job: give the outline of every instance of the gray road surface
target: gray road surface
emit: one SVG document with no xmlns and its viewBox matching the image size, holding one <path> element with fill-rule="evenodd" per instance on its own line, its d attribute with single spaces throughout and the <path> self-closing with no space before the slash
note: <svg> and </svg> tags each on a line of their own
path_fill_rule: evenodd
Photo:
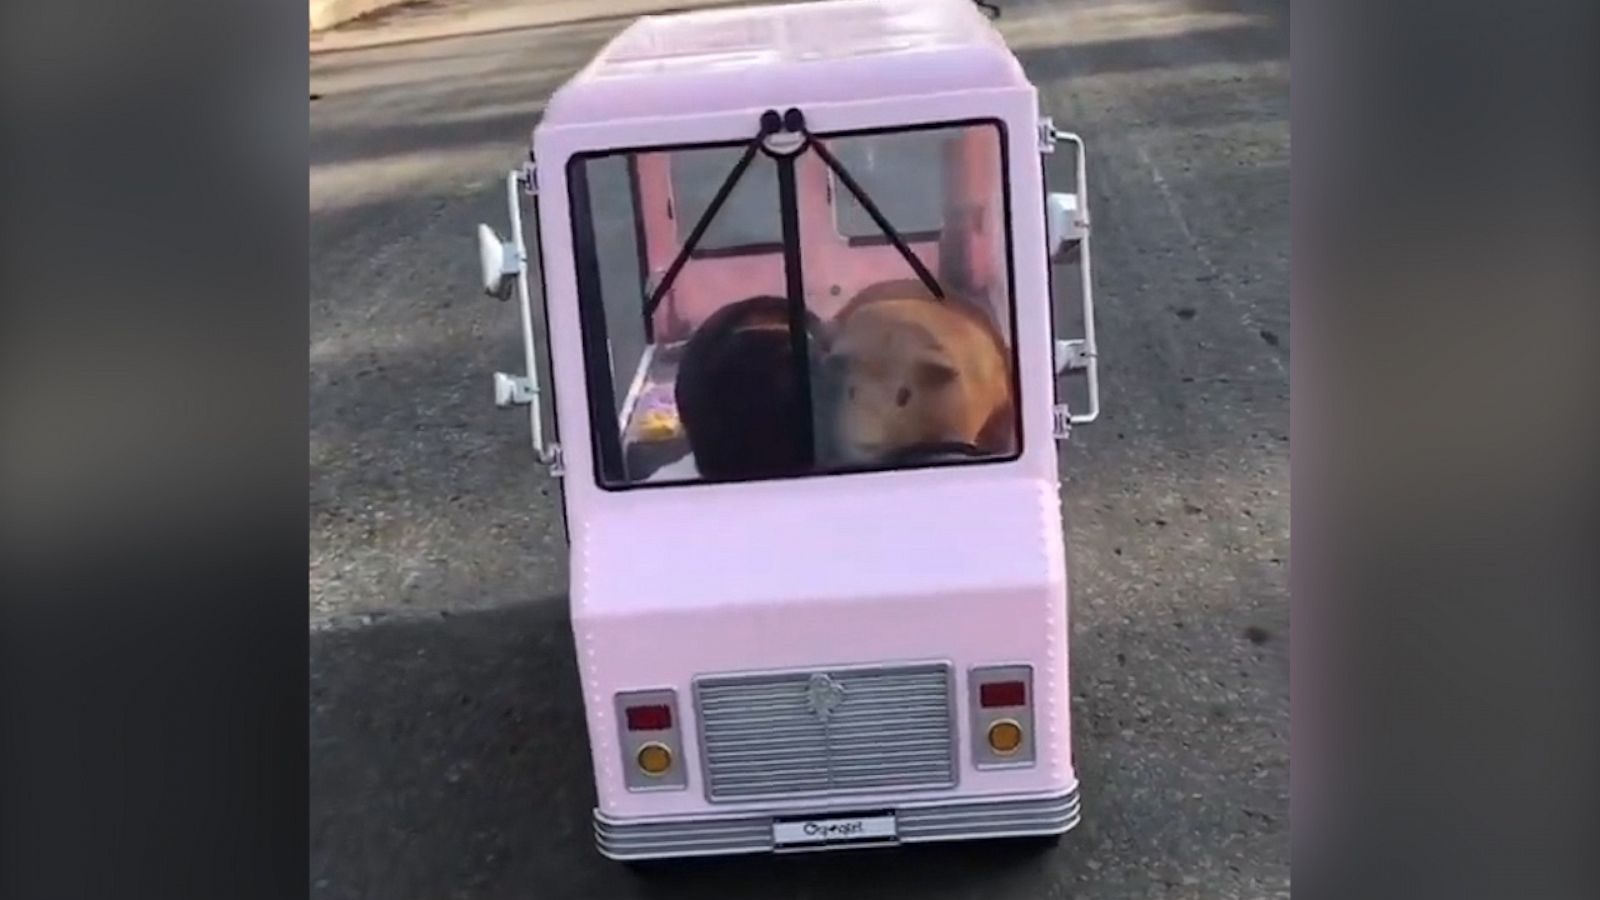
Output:
<svg viewBox="0 0 1600 900">
<path fill-rule="evenodd" d="M 361 29 L 368 47 L 312 57 L 310 350 L 311 884 L 316 898 L 593 897 L 1267 897 L 1288 895 L 1288 287 L 1289 85 L 1287 3 L 1229 0 L 1013 0 L 1000 23 L 1059 122 L 1091 142 L 1105 414 L 1063 450 L 1073 596 L 1076 755 L 1084 786 L 1084 823 L 1054 851 L 1034 856 L 1001 846 L 964 846 L 691 864 L 644 878 L 595 855 L 589 833 L 592 789 L 564 602 L 565 558 L 552 485 L 530 464 L 525 416 L 493 409 L 488 374 L 520 363 L 516 312 L 476 293 L 473 225 L 504 220 L 500 174 L 522 154 L 545 97 L 624 22 L 612 19 L 430 39 L 416 20 L 471 24 L 468 0 L 435 0 Z"/>
</svg>

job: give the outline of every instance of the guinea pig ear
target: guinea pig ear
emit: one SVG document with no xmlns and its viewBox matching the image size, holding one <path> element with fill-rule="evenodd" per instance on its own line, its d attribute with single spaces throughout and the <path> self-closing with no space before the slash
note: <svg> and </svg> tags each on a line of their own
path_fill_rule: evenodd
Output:
<svg viewBox="0 0 1600 900">
<path fill-rule="evenodd" d="M 936 389 L 947 385 L 956 380 L 959 374 L 958 370 L 944 362 L 928 360 L 922 360 L 917 363 L 914 370 L 914 380 L 920 386 L 927 389 Z"/>
</svg>

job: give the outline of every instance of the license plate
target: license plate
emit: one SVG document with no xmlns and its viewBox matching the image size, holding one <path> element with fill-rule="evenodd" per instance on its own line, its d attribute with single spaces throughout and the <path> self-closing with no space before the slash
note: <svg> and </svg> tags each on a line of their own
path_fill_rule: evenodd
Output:
<svg viewBox="0 0 1600 900">
<path fill-rule="evenodd" d="M 776 821 L 773 826 L 774 841 L 777 846 L 811 845 L 889 840 L 897 835 L 895 815 L 884 815 L 845 817 L 827 817 Z"/>
</svg>

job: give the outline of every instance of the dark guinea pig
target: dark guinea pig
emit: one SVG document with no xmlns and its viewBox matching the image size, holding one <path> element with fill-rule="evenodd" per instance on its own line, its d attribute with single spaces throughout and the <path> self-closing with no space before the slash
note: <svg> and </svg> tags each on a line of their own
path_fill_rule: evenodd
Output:
<svg viewBox="0 0 1600 900">
<path fill-rule="evenodd" d="M 728 305 L 707 318 L 687 342 L 676 379 L 675 390 L 679 416 L 700 474 L 709 480 L 802 474 L 814 466 L 814 450 L 805 418 L 807 385 L 798 384 L 787 300 L 776 296 L 756 296 Z M 820 371 L 825 336 L 819 319 L 808 313 L 808 356 L 811 373 Z"/>
</svg>

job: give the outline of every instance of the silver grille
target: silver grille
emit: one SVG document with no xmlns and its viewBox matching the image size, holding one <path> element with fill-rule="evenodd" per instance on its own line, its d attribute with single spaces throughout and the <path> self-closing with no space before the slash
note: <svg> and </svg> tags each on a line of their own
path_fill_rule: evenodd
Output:
<svg viewBox="0 0 1600 900">
<path fill-rule="evenodd" d="M 739 676 L 714 676 L 697 679 L 694 687 L 708 799 L 716 801 L 883 790 L 949 787 L 955 783 L 951 669 L 942 663 L 889 668 L 860 668 Z"/>
</svg>

